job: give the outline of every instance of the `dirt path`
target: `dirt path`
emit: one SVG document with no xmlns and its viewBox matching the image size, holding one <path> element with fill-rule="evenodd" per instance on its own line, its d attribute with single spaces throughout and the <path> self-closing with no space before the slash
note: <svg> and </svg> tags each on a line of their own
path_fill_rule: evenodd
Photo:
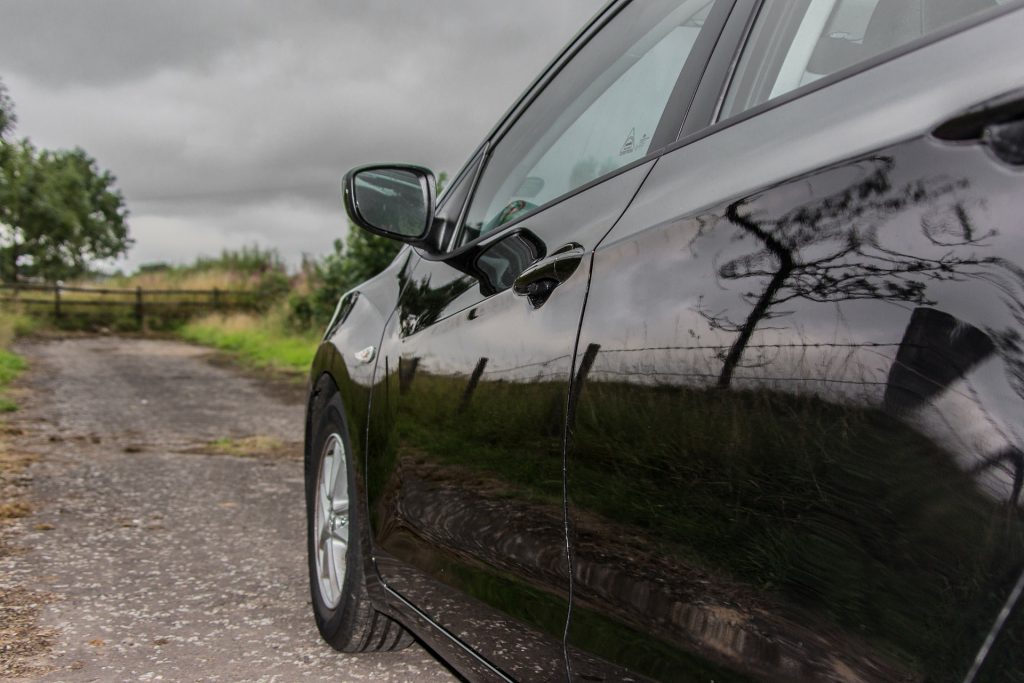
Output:
<svg viewBox="0 0 1024 683">
<path fill-rule="evenodd" d="M 38 455 L 24 482 L 34 513 L 4 525 L 6 541 L 0 549 L 0 605 L 0 618 L 13 614 L 35 622 L 26 637 L 50 646 L 35 656 L 0 651 L 0 674 L 44 681 L 255 681 L 338 680 L 448 681 L 452 676 L 419 647 L 391 654 L 350 656 L 337 653 L 319 641 L 309 611 L 305 561 L 301 450 L 302 391 L 269 385 L 218 363 L 201 348 L 174 342 L 107 337 L 28 342 L 18 349 L 31 363 L 24 409 L 8 420 L 8 446 Z M 262 451 L 248 457 L 210 454 L 220 448 L 235 452 Z"/>
</svg>

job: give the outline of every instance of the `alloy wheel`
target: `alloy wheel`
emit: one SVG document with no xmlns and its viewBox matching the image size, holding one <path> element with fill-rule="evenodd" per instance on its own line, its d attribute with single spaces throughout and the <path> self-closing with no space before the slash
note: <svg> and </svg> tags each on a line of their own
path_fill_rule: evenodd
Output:
<svg viewBox="0 0 1024 683">
<path fill-rule="evenodd" d="M 346 572 L 346 560 L 349 542 L 349 500 L 347 466 L 347 454 L 341 435 L 332 432 L 325 441 L 317 479 L 314 523 L 317 544 L 316 553 L 316 567 L 321 597 L 328 608 L 334 609 L 340 601 Z"/>
</svg>

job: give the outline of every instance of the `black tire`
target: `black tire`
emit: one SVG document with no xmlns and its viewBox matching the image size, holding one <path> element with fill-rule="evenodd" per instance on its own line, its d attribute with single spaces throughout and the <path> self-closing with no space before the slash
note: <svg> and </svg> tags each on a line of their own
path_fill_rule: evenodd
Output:
<svg viewBox="0 0 1024 683">
<path fill-rule="evenodd" d="M 345 560 L 345 572 L 339 600 L 333 608 L 321 594 L 316 555 L 318 551 L 315 522 L 318 478 L 327 443 L 333 434 L 340 436 L 346 453 L 352 453 L 345 421 L 343 406 L 336 387 L 329 377 L 323 376 L 315 388 L 310 410 L 310 427 L 305 456 L 305 480 L 307 523 L 307 554 L 312 604 L 317 627 L 324 640 L 336 649 L 345 652 L 389 651 L 404 648 L 413 642 L 412 636 L 397 622 L 375 609 L 367 591 L 367 570 L 368 534 L 363 507 L 350 456 L 345 458 L 348 481 L 349 500 L 348 525 L 349 540 Z"/>
</svg>

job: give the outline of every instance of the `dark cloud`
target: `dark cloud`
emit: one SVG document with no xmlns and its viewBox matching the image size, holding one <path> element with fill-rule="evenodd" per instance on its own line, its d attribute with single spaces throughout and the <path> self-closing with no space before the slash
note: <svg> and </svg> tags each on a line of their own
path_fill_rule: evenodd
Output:
<svg viewBox="0 0 1024 683">
<path fill-rule="evenodd" d="M 523 1 L 512 3 L 485 3 L 473 0 L 260 3 L 238 0 L 92 0 L 0 1 L 0 76 L 9 86 L 19 114 L 19 133 L 48 148 L 81 145 L 117 174 L 133 212 L 132 225 L 138 241 L 130 262 L 148 261 L 156 244 L 166 257 L 188 260 L 195 251 L 182 237 L 192 234 L 198 247 L 235 244 L 242 237 L 280 246 L 287 255 L 323 251 L 344 228 L 336 189 L 342 173 L 353 165 L 380 160 L 403 160 L 453 172 L 537 72 L 600 6 L 603 0 Z"/>
</svg>

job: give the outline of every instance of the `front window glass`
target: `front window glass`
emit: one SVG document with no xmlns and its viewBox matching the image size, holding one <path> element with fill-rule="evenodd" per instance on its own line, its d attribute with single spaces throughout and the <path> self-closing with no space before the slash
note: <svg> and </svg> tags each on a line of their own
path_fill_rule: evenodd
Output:
<svg viewBox="0 0 1024 683">
<path fill-rule="evenodd" d="M 1004 4 L 995 0 L 765 0 L 724 103 L 721 118 L 729 117 L 842 69 L 866 60 L 963 20 L 977 13 Z"/>
<path fill-rule="evenodd" d="M 461 245 L 512 221 L 535 208 L 648 154 L 665 106 L 714 1 L 710 0 L 646 0 L 630 4 L 583 47 L 536 99 L 494 149 L 471 204 L 460 241 Z"/>
</svg>

